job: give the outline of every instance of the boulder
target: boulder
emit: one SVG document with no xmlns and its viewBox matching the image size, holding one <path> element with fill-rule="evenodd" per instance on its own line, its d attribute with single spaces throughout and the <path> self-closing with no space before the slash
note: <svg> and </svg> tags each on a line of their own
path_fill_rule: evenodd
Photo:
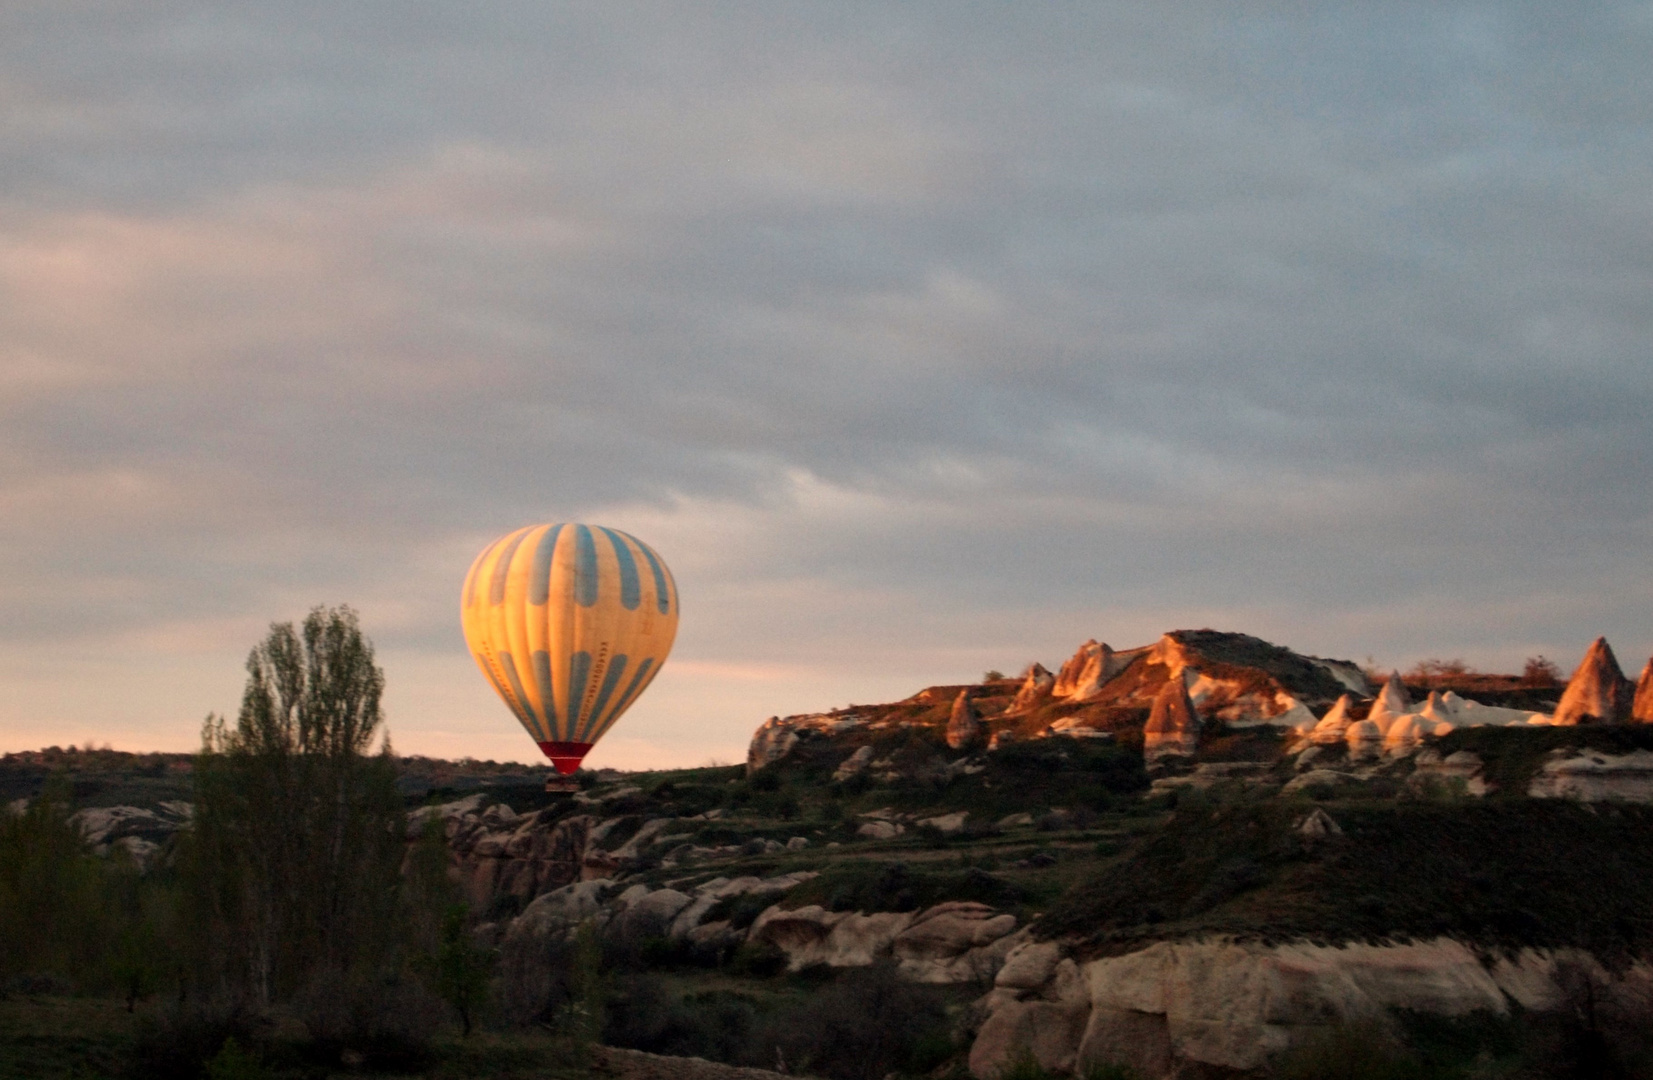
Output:
<svg viewBox="0 0 1653 1080">
<path fill-rule="evenodd" d="M 1087 1002 L 1054 1002 L 1034 1000 L 1005 1002 L 993 1011 L 982 1025 L 972 1045 L 968 1060 L 969 1073 L 980 1080 L 997 1080 L 1024 1054 L 1031 1054 L 1041 1068 L 1050 1073 L 1073 1073 L 1092 1009 Z M 1162 1072 L 1145 1075 L 1161 1076 Z"/>
<path fill-rule="evenodd" d="M 921 819 L 916 823 L 919 825 L 934 828 L 945 834 L 950 834 L 962 831 L 968 818 L 968 811 L 957 811 L 952 813 Z"/>
<path fill-rule="evenodd" d="M 618 924 L 623 934 L 634 940 L 666 936 L 679 913 L 691 904 L 693 898 L 674 889 L 663 888 L 626 899 L 632 890 L 621 896 L 622 906 L 618 915 Z"/>
<path fill-rule="evenodd" d="M 580 882 L 542 894 L 533 900 L 512 923 L 506 934 L 507 939 L 523 936 L 567 936 L 585 920 L 598 918 L 602 910 L 602 900 L 608 888 L 608 882 Z"/>
<path fill-rule="evenodd" d="M 756 730 L 750 743 L 746 768 L 748 776 L 785 757 L 797 744 L 799 737 L 795 731 L 778 717 L 774 715 Z"/>
<path fill-rule="evenodd" d="M 1169 756 L 1191 756 L 1196 751 L 1199 723 L 1188 694 L 1185 682 L 1180 676 L 1168 680 L 1155 698 L 1144 731 L 1144 755 L 1150 762 Z"/>
<path fill-rule="evenodd" d="M 773 945 L 788 957 L 788 970 L 794 971 L 820 964 L 835 967 L 867 966 L 890 953 L 894 940 L 913 920 L 911 913 L 879 913 L 829 912 L 818 906 L 811 905 L 790 911 L 771 906 L 753 922 L 748 941 Z"/>
<path fill-rule="evenodd" d="M 1570 679 L 1553 718 L 1555 725 L 1574 725 L 1584 723 L 1619 723 L 1630 719 L 1636 689 L 1623 674 L 1605 638 L 1599 636 L 1590 646 L 1579 666 Z"/>
<path fill-rule="evenodd" d="M 1004 715 L 1018 715 L 1032 711 L 1052 695 L 1056 677 L 1040 664 L 1035 662 L 1029 668 L 1022 684 Z"/>
<path fill-rule="evenodd" d="M 875 754 L 873 746 L 865 745 L 859 748 L 838 766 L 834 774 L 834 780 L 840 782 L 848 779 L 865 771 L 871 763 Z"/>
<path fill-rule="evenodd" d="M 911 923 L 894 941 L 893 952 L 900 960 L 923 960 L 950 959 L 997 940 L 1014 931 L 1017 921 L 1014 915 L 1000 913 L 987 905 L 965 901 L 949 901 L 929 908 L 914 918 Z"/>
<path fill-rule="evenodd" d="M 967 688 L 959 693 L 953 704 L 949 721 L 946 730 L 946 741 L 949 748 L 956 751 L 972 749 L 982 740 L 984 730 L 972 700 L 971 691 Z"/>
<path fill-rule="evenodd" d="M 1036 942 L 1029 940 L 1019 944 L 1006 955 L 1005 962 L 998 972 L 994 983 L 996 987 L 1018 990 L 1036 990 L 1050 980 L 1065 951 L 1059 942 Z"/>
<path fill-rule="evenodd" d="M 871 820 L 863 823 L 857 830 L 857 836 L 874 840 L 883 840 L 892 839 L 904 832 L 904 826 L 898 823 L 884 820 Z"/>
<path fill-rule="evenodd" d="M 1636 685 L 1632 708 L 1632 721 L 1640 723 L 1653 723 L 1653 659 L 1650 659 L 1643 669 Z"/>
</svg>

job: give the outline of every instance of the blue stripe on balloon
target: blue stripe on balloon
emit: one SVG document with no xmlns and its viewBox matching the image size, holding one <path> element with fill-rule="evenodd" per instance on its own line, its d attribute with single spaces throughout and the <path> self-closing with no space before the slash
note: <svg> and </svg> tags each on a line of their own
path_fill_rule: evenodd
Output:
<svg viewBox="0 0 1653 1080">
<path fill-rule="evenodd" d="M 620 534 L 633 541 L 642 552 L 651 569 L 654 581 L 657 607 L 660 614 L 667 614 L 670 606 L 665 574 L 659 561 L 651 548 L 627 534 Z"/>
<path fill-rule="evenodd" d="M 462 606 L 467 609 L 473 607 L 475 602 L 473 591 L 477 570 L 483 560 L 480 556 L 473 563 L 467 573 L 462 591 Z"/>
<path fill-rule="evenodd" d="M 592 663 L 592 655 L 586 651 L 579 651 L 572 654 L 570 668 L 569 693 L 565 712 L 568 731 L 573 732 L 578 730 L 582 712 L 581 705 Z"/>
<path fill-rule="evenodd" d="M 560 533 L 563 527 L 561 523 L 549 527 L 538 543 L 535 553 L 530 588 L 530 602 L 535 605 L 545 605 L 548 601 L 552 560 Z"/>
<path fill-rule="evenodd" d="M 640 691 L 640 687 L 646 680 L 649 672 L 654 662 L 654 658 L 649 657 L 643 659 L 626 690 L 616 702 L 611 714 L 603 723 L 604 728 L 625 711 Z"/>
<path fill-rule="evenodd" d="M 520 707 L 519 716 L 524 716 L 526 720 L 536 727 L 540 726 L 538 718 L 531 702 L 524 693 L 515 665 L 510 653 L 501 651 L 498 655 L 514 696 Z"/>
<path fill-rule="evenodd" d="M 589 528 L 579 524 L 576 528 L 576 573 L 575 600 L 581 607 L 591 607 L 596 603 L 598 596 L 598 569 L 595 545 Z"/>
<path fill-rule="evenodd" d="M 504 602 L 507 574 L 517 549 L 532 529 L 523 529 L 511 538 L 495 565 L 490 590 L 490 604 L 496 606 Z"/>
<path fill-rule="evenodd" d="M 535 650 L 532 654 L 534 670 L 542 705 L 542 712 L 546 721 L 548 737 L 553 741 L 557 741 L 558 735 L 557 712 L 555 702 L 549 653 L 544 650 Z"/>
<path fill-rule="evenodd" d="M 589 741 L 592 730 L 596 729 L 612 695 L 627 666 L 628 658 L 625 653 L 614 656 L 604 677 L 590 715 L 587 719 L 586 730 L 582 741 Z"/>
<path fill-rule="evenodd" d="M 640 584 L 635 560 L 625 541 L 613 530 L 603 527 L 599 527 L 609 540 L 614 550 L 619 566 L 621 578 L 621 605 L 627 610 L 636 610 L 641 603 Z"/>
</svg>

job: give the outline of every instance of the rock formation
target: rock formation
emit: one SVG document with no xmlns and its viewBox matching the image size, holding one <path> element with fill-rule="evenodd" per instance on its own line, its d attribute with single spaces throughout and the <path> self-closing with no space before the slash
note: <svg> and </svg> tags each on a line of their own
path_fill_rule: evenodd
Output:
<svg viewBox="0 0 1653 1080">
<path fill-rule="evenodd" d="M 749 745 L 747 770 L 748 776 L 786 756 L 798 741 L 798 735 L 777 716 L 773 716 L 763 723 L 755 732 Z"/>
<path fill-rule="evenodd" d="M 1172 755 L 1192 756 L 1196 750 L 1199 722 L 1183 679 L 1179 677 L 1167 681 L 1153 702 L 1149 719 L 1144 729 L 1144 755 L 1150 762 Z"/>
<path fill-rule="evenodd" d="M 1376 722 L 1368 718 L 1349 724 L 1345 736 L 1349 756 L 1351 760 L 1363 760 L 1378 757 L 1382 751 L 1385 732 Z"/>
<path fill-rule="evenodd" d="M 1653 659 L 1650 659 L 1644 668 L 1637 683 L 1632 708 L 1632 721 L 1640 723 L 1653 723 Z"/>
<path fill-rule="evenodd" d="M 968 688 L 959 693 L 953 704 L 950 718 L 946 730 L 946 741 L 949 748 L 956 751 L 973 749 L 983 740 L 984 729 L 973 702 L 971 692 Z"/>
<path fill-rule="evenodd" d="M 1410 712 L 1412 707 L 1409 695 L 1398 672 L 1392 672 L 1366 718 L 1376 725 L 1381 733 L 1386 734 L 1389 726 L 1395 719 Z"/>
<path fill-rule="evenodd" d="M 1035 708 L 1052 695 L 1056 677 L 1039 663 L 1033 663 L 1030 667 L 1021 687 L 1005 713 L 1006 716 L 1023 714 Z"/>
<path fill-rule="evenodd" d="M 1310 735 L 1311 740 L 1317 745 L 1334 745 L 1344 740 L 1350 721 L 1349 711 L 1352 705 L 1352 701 L 1348 693 L 1340 696 L 1334 705 L 1316 725 Z"/>
<path fill-rule="evenodd" d="M 1114 651 L 1105 643 L 1099 643 L 1093 639 L 1081 645 L 1076 653 L 1063 665 L 1055 678 L 1051 693 L 1054 698 L 1077 701 L 1086 701 L 1097 696 L 1102 686 L 1123 668 Z"/>
<path fill-rule="evenodd" d="M 1570 680 L 1554 715 L 1553 723 L 1557 725 L 1574 725 L 1584 723 L 1618 723 L 1630 719 L 1635 688 L 1625 677 L 1604 637 L 1598 637 L 1592 644 Z"/>
<path fill-rule="evenodd" d="M 1077 963 L 1058 942 L 1020 942 L 1006 954 L 993 987 L 977 1005 L 985 1014 L 969 1056 L 969 1071 L 980 1080 L 993 1080 L 1022 1053 L 1030 1053 L 1044 1069 L 1082 1075 L 1099 1067 L 1124 1065 L 1144 1077 L 1255 1074 L 1276 1054 L 1324 1032 L 1328 1023 L 1381 1024 L 1397 1009 L 1445 1017 L 1551 1009 L 1565 1001 L 1564 980 L 1583 969 L 1602 986 L 1626 984 L 1630 996 L 1647 994 L 1653 983 L 1646 965 L 1611 974 L 1587 953 L 1527 949 L 1491 958 L 1451 938 L 1401 943 L 1334 945 L 1216 941 L 1158 942 L 1132 952 Z"/>
</svg>

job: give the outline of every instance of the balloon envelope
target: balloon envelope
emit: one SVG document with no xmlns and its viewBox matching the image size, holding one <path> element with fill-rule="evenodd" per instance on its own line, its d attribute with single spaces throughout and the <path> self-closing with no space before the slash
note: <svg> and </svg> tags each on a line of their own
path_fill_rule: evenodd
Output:
<svg viewBox="0 0 1653 1080">
<path fill-rule="evenodd" d="M 474 560 L 463 586 L 461 613 L 466 642 L 484 675 L 561 774 L 573 773 L 588 751 L 654 679 L 672 647 L 679 615 L 677 591 L 669 570 L 653 550 L 625 532 L 577 523 L 526 526 L 494 541 Z"/>
</svg>

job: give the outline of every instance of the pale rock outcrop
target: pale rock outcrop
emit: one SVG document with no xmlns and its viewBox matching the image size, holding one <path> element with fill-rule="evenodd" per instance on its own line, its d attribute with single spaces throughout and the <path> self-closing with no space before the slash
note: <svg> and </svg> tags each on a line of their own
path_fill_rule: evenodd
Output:
<svg viewBox="0 0 1653 1080">
<path fill-rule="evenodd" d="M 892 942 L 892 952 L 899 962 L 901 971 L 912 981 L 939 984 L 986 980 L 996 974 L 1011 946 L 1008 942 L 996 950 L 989 948 L 1015 931 L 1017 921 L 1014 915 L 1000 913 L 986 905 L 972 902 L 952 901 L 937 905 L 919 914 Z"/>
<path fill-rule="evenodd" d="M 644 823 L 637 832 L 612 853 L 618 859 L 636 858 L 645 847 L 649 846 L 669 828 L 678 822 L 673 818 L 655 818 Z"/>
<path fill-rule="evenodd" d="M 665 936 L 680 912 L 692 903 L 693 898 L 675 889 L 666 888 L 650 891 L 644 886 L 635 886 L 621 895 L 618 900 L 617 923 L 622 933 L 634 940 Z M 638 890 L 644 890 L 640 895 L 633 895 Z"/>
<path fill-rule="evenodd" d="M 981 742 L 984 734 L 984 728 L 975 708 L 970 689 L 966 688 L 959 693 L 953 704 L 945 735 L 947 746 L 954 751 L 971 749 Z"/>
<path fill-rule="evenodd" d="M 1282 794 L 1292 794 L 1309 788 L 1333 788 L 1361 782 L 1360 778 L 1347 773 L 1324 769 L 1311 769 L 1301 773 L 1285 784 L 1282 789 Z"/>
<path fill-rule="evenodd" d="M 872 745 L 865 745 L 859 748 L 838 766 L 834 774 L 834 780 L 842 782 L 867 770 L 873 759 L 875 751 Z"/>
<path fill-rule="evenodd" d="M 668 932 L 669 937 L 695 939 L 695 934 L 712 908 L 725 899 L 749 895 L 761 897 L 783 895 L 798 884 L 818 876 L 814 871 L 800 871 L 768 879 L 747 876 L 731 879 L 719 877 L 696 887 L 690 902 L 675 915 Z"/>
<path fill-rule="evenodd" d="M 1039 942 L 1024 940 L 1009 952 L 994 981 L 995 987 L 1016 990 L 1037 990 L 1046 984 L 1054 974 L 1057 965 L 1064 957 L 1066 949 L 1058 942 Z"/>
<path fill-rule="evenodd" d="M 1056 679 L 1054 675 L 1037 662 L 1030 666 L 1022 685 L 1004 715 L 1009 716 L 1024 714 L 1031 711 L 1052 696 Z"/>
<path fill-rule="evenodd" d="M 783 758 L 796 746 L 799 736 L 777 716 L 772 716 L 757 729 L 749 745 L 746 774 L 750 775 Z"/>
<path fill-rule="evenodd" d="M 1063 664 L 1055 678 L 1051 690 L 1051 696 L 1062 700 L 1083 701 L 1097 695 L 1104 684 L 1121 670 L 1124 665 L 1109 646 L 1093 639 L 1082 644 L 1073 656 Z"/>
<path fill-rule="evenodd" d="M 952 813 L 920 819 L 916 822 L 920 826 L 932 827 L 945 834 L 952 834 L 962 831 L 969 815 L 967 811 L 957 811 Z"/>
<path fill-rule="evenodd" d="M 124 806 L 86 808 L 71 815 L 68 821 L 82 836 L 96 854 L 106 854 L 115 849 L 124 850 L 142 868 L 147 868 L 166 842 L 191 819 L 193 807 L 187 803 L 172 801 L 160 805 L 158 810 Z M 26 809 L 27 801 L 23 799 L 18 814 Z"/>
<path fill-rule="evenodd" d="M 1078 738 L 1088 738 L 1109 739 L 1113 737 L 1111 733 L 1094 728 L 1086 718 L 1071 716 L 1058 719 L 1051 724 L 1048 729 L 1049 734 Z"/>
<path fill-rule="evenodd" d="M 883 840 L 892 839 L 900 835 L 905 831 L 905 827 L 899 823 L 885 820 L 869 820 L 859 826 L 857 830 L 857 836 L 874 840 Z"/>
<path fill-rule="evenodd" d="M 1567 685 L 1553 718 L 1555 725 L 1574 725 L 1584 723 L 1619 723 L 1630 719 L 1635 688 L 1623 674 L 1610 647 L 1604 637 L 1598 637 L 1591 645 Z"/>
<path fill-rule="evenodd" d="M 1436 750 L 1426 748 L 1418 753 L 1414 761 L 1414 770 L 1406 783 L 1412 792 L 1424 794 L 1443 789 L 1449 793 L 1456 789 L 1467 795 L 1479 797 L 1487 794 L 1490 788 L 1483 774 L 1484 762 L 1478 755 L 1466 750 L 1457 751 L 1443 758 Z"/>
<path fill-rule="evenodd" d="M 788 911 L 777 906 L 765 910 L 753 924 L 747 941 L 773 945 L 788 957 L 788 970 L 793 971 L 820 964 L 835 967 L 867 966 L 890 954 L 895 938 L 913 922 L 912 913 L 885 912 L 869 914 L 854 912 L 829 912 L 818 906 L 812 905 Z"/>
<path fill-rule="evenodd" d="M 1653 723 L 1653 659 L 1650 659 L 1643 669 L 1636 685 L 1632 708 L 1632 721 L 1640 723 Z"/>
<path fill-rule="evenodd" d="M 1381 735 L 1387 734 L 1388 728 L 1396 719 L 1412 711 L 1411 700 L 1398 672 L 1392 672 L 1368 713 L 1367 720 L 1376 725 Z"/>
<path fill-rule="evenodd" d="M 1543 798 L 1565 798 L 1585 802 L 1612 801 L 1653 804 L 1653 752 L 1638 749 L 1622 755 L 1613 755 L 1594 750 L 1573 750 L 1561 749 L 1551 753 L 1529 783 L 1528 796 Z"/>
<path fill-rule="evenodd" d="M 602 921 L 603 901 L 611 886 L 606 882 L 591 881 L 574 883 L 542 894 L 533 900 L 512 923 L 506 935 L 507 940 L 524 936 L 568 937 L 585 920 Z"/>
<path fill-rule="evenodd" d="M 1154 700 L 1144 732 L 1144 755 L 1151 762 L 1171 756 L 1192 756 L 1197 748 L 1199 721 L 1189 697 L 1184 679 L 1179 678 L 1169 679 Z"/>
<path fill-rule="evenodd" d="M 1322 808 L 1317 807 L 1294 826 L 1295 831 L 1302 836 L 1312 839 L 1321 839 L 1342 835 L 1343 830 L 1331 816 Z"/>
<path fill-rule="evenodd" d="M 1404 757 L 1414 752 L 1426 735 L 1430 734 L 1431 728 L 1421 714 L 1409 713 L 1395 719 L 1388 728 L 1383 738 L 1383 750 L 1389 757 Z"/>
<path fill-rule="evenodd" d="M 1346 730 L 1345 739 L 1350 760 L 1364 760 L 1381 756 L 1386 731 L 1375 721 L 1369 718 L 1351 723 Z"/>
<path fill-rule="evenodd" d="M 1394 1009 L 1451 1017 L 1482 1011 L 1507 1016 L 1513 1002 L 1528 1010 L 1551 1007 L 1563 999 L 1556 978 L 1560 964 L 1582 964 L 1602 979 L 1623 979 L 1646 987 L 1652 974 L 1644 964 L 1613 976 L 1583 953 L 1526 951 L 1489 960 L 1453 939 L 1396 944 L 1328 946 L 1300 942 L 1276 945 L 1224 941 L 1160 942 L 1131 953 L 1089 961 L 1064 978 L 1073 961 L 1058 960 L 1041 986 L 999 985 L 979 1003 L 988 1013 L 970 1053 L 970 1072 L 983 1080 L 996 1076 L 1018 1054 L 1030 1050 L 1044 1067 L 1079 1073 L 1099 1065 L 1122 1064 L 1153 1080 L 1212 1068 L 1250 1072 L 1263 1068 L 1272 1056 L 1338 1022 L 1380 1021 Z M 1004 971 L 1014 971 L 1025 949 L 1008 957 Z"/>
<path fill-rule="evenodd" d="M 1351 721 L 1349 713 L 1353 701 L 1347 693 L 1340 696 L 1331 709 L 1316 724 L 1309 737 L 1316 745 L 1334 745 L 1343 741 L 1348 727 Z"/>
</svg>

